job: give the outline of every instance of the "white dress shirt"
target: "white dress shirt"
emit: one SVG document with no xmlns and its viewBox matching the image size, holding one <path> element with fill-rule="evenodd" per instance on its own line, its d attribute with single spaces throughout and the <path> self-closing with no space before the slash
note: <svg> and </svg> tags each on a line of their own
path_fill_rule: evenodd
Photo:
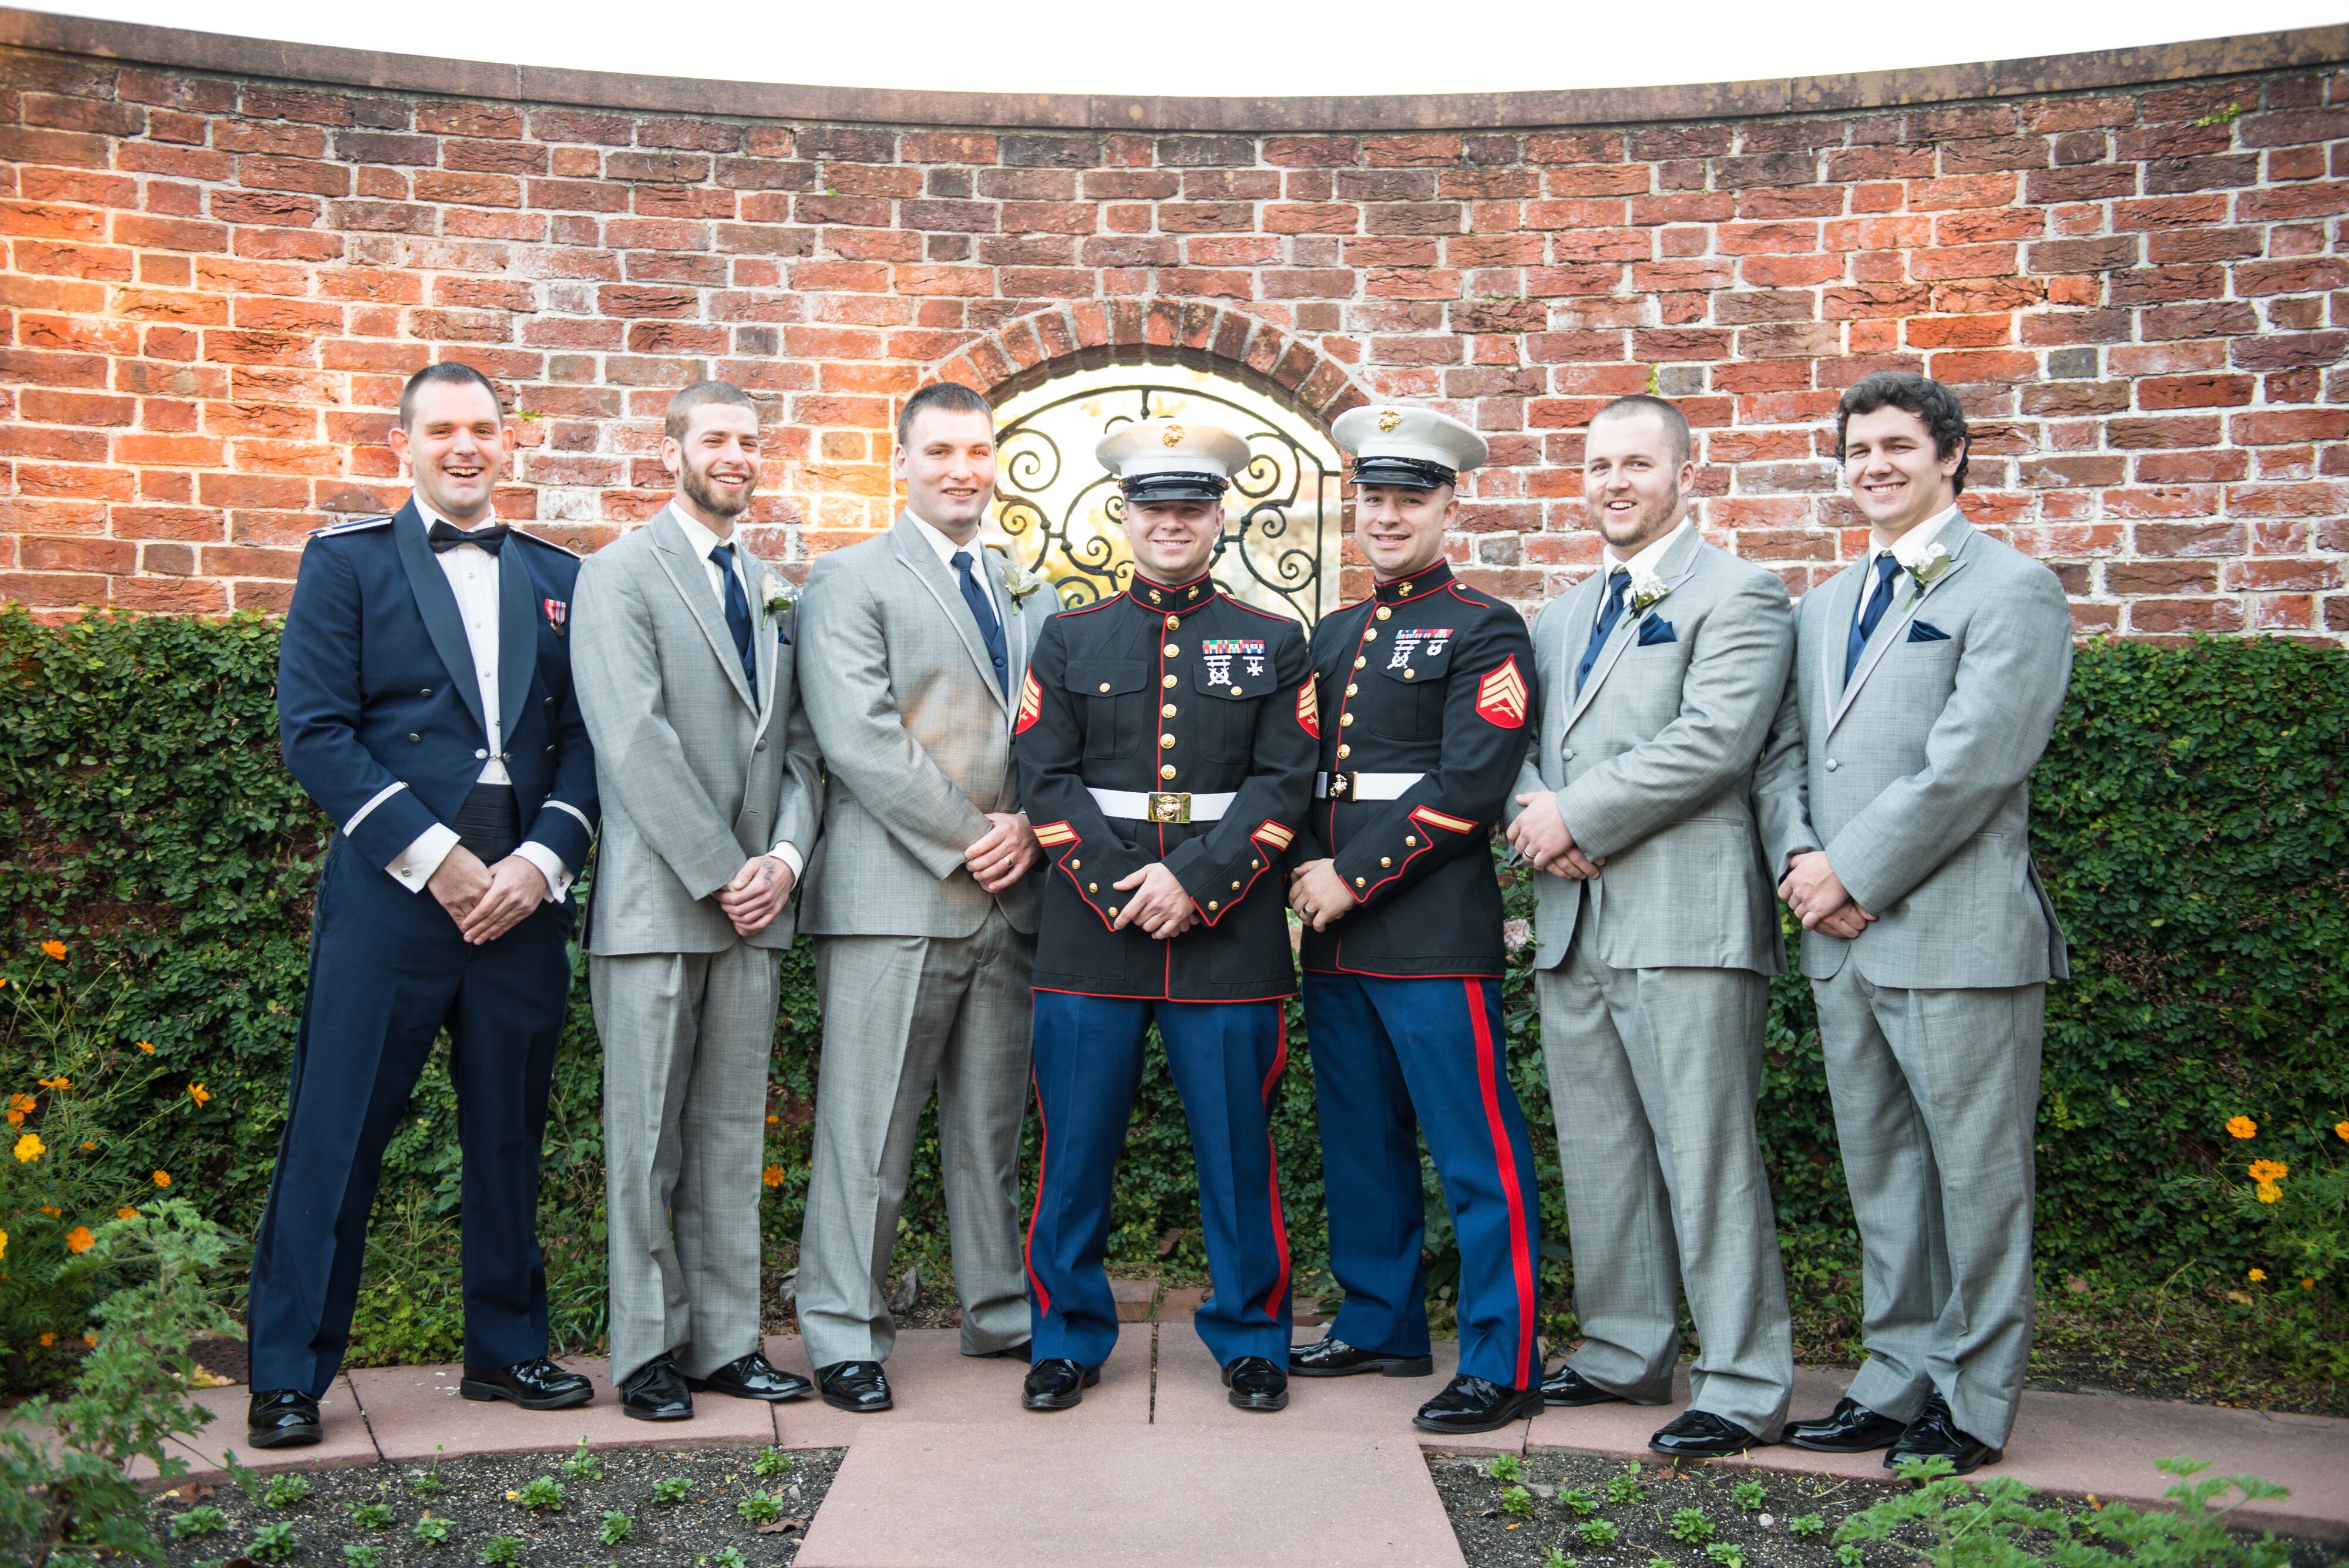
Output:
<svg viewBox="0 0 2349 1568">
<path fill-rule="evenodd" d="M 1628 569 L 1634 580 L 1643 575 L 1654 574 L 1662 557 L 1683 534 L 1694 529 L 1693 518 L 1684 516 L 1681 521 L 1663 535 L 1628 558 L 1622 557 L 1611 544 L 1603 547 L 1600 572 L 1602 581 L 1601 591 L 1594 614 L 1593 631 L 1604 615 L 1609 595 L 1605 579 L 1619 570 Z M 1630 614 L 1630 590 L 1627 587 L 1623 614 Z"/>
<path fill-rule="evenodd" d="M 722 614 L 726 600 L 724 569 L 709 555 L 720 544 L 733 545 L 733 572 L 743 588 L 746 603 L 750 605 L 754 627 L 759 624 L 761 603 L 758 583 L 748 574 L 748 553 L 732 532 L 722 538 L 679 505 L 672 504 L 668 510 L 680 527 L 689 548 L 702 562 L 708 583 Z M 787 841 L 778 841 L 770 853 L 786 863 L 796 883 L 803 870 L 805 861 L 799 848 Z"/>
<path fill-rule="evenodd" d="M 968 544 L 957 543 L 949 536 L 909 510 L 905 513 L 959 588 L 960 576 L 952 558 L 957 552 L 968 553 L 971 559 L 973 574 L 989 605 L 996 612 L 998 629 L 1003 629 L 1002 611 L 990 570 L 990 560 L 978 535 L 975 532 Z"/>
<path fill-rule="evenodd" d="M 450 583 L 465 631 L 485 725 L 488 758 L 475 782 L 511 786 L 511 778 L 502 761 L 502 728 L 498 679 L 501 557 L 472 544 L 461 544 L 433 555 Z M 460 838 L 451 828 L 437 822 L 405 847 L 386 871 L 411 892 L 421 892 Z M 574 876 L 554 851 L 534 841 L 524 841 L 513 852 L 542 872 L 547 885 L 546 903 L 562 899 Z M 418 500 L 416 509 L 427 527 L 446 521 Z"/>
<path fill-rule="evenodd" d="M 1863 613 L 1868 599 L 1874 592 L 1878 558 L 1887 552 L 1892 555 L 1904 571 L 1919 564 L 1951 522 L 1961 515 L 1959 507 L 1955 505 L 1888 542 L 1871 528 L 1870 548 L 1863 563 L 1864 577 L 1858 607 L 1855 611 L 1855 619 Z"/>
</svg>

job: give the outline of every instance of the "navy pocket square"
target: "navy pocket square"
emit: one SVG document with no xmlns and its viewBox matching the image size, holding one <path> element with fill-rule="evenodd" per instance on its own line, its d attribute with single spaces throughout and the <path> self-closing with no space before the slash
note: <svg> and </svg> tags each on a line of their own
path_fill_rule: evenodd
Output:
<svg viewBox="0 0 2349 1568">
<path fill-rule="evenodd" d="M 1643 647 L 1675 643 L 1677 639 L 1673 627 L 1670 623 L 1660 618 L 1651 617 L 1640 624 L 1637 645 Z"/>
<path fill-rule="evenodd" d="M 1912 643 L 1926 643 L 1950 640 L 1949 634 L 1930 623 L 1920 620 L 1911 621 L 1905 641 Z"/>
</svg>

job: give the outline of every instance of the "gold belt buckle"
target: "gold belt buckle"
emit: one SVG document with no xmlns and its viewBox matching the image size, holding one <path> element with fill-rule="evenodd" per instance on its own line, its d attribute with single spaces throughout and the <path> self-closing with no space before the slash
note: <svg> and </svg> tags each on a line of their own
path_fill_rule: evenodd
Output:
<svg viewBox="0 0 2349 1568">
<path fill-rule="evenodd" d="M 1352 774 L 1345 772 L 1333 772 L 1329 777 L 1328 798 L 1334 799 L 1345 799 L 1352 794 Z"/>
<path fill-rule="evenodd" d="M 1186 792 L 1152 792 L 1149 797 L 1149 819 L 1153 823 L 1168 824 L 1188 824 L 1191 820 L 1191 795 Z"/>
</svg>

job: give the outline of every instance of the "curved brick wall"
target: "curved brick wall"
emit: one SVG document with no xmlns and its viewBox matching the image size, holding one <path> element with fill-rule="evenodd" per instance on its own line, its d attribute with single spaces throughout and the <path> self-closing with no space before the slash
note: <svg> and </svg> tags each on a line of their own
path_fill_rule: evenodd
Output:
<svg viewBox="0 0 2349 1568">
<path fill-rule="evenodd" d="M 150 30 L 78 26 L 72 53 L 19 12 L 1 16 L 0 74 L 0 593 L 58 614 L 84 604 L 198 611 L 283 606 L 305 531 L 403 493 L 382 438 L 400 379 L 431 357 L 466 357 L 512 388 L 525 449 L 503 511 L 586 550 L 658 505 L 657 412 L 683 379 L 721 374 L 771 397 L 771 547 L 802 558 L 886 521 L 893 401 L 940 376 L 999 392 L 1112 356 L 1209 361 L 1325 418 L 1361 398 L 1438 398 L 1492 436 L 1495 461 L 1475 480 L 1454 555 L 1487 586 L 1529 605 L 1562 588 L 1597 555 L 1577 502 L 1579 425 L 1601 399 L 1651 385 L 1681 399 L 1701 428 L 1705 527 L 1803 590 L 1856 542 L 1822 426 L 1842 385 L 1879 366 L 1914 366 L 1962 387 L 1977 424 L 1973 511 L 2064 573 L 2083 630 L 2349 633 L 2349 383 L 2337 365 L 2349 343 L 2349 82 L 2332 31 L 2261 55 L 2142 52 L 2141 81 L 2204 64 L 2232 74 L 2128 88 L 2044 69 L 2000 98 L 1872 108 L 1883 86 L 1779 95 L 1855 107 L 1748 113 L 1752 86 L 1599 96 L 1619 124 L 1526 124 L 1576 105 L 1463 106 L 1502 129 L 1349 130 L 1343 108 L 1263 106 L 1254 129 L 915 124 L 920 95 L 818 94 L 833 119 L 761 114 L 751 88 L 548 80 L 545 103 L 504 100 L 470 67 L 440 82 L 324 65 L 183 46 L 207 70 L 158 64 Z M 1000 119 L 1180 122 L 1174 108 L 1029 99 Z M 2001 79 L 1988 66 L 1949 74 L 1951 92 Z M 397 77 L 426 90 L 336 84 Z"/>
</svg>

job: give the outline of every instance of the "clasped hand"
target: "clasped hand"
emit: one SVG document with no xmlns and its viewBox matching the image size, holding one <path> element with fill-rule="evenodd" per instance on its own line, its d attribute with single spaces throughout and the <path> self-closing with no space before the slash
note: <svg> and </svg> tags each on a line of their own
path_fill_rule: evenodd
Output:
<svg viewBox="0 0 2349 1568">
<path fill-rule="evenodd" d="M 778 917 L 796 881 L 788 863 L 774 855 L 761 855 L 747 861 L 728 886 L 713 895 L 740 936 L 751 936 L 764 930 Z"/>
<path fill-rule="evenodd" d="M 1558 811 L 1555 794 L 1545 789 L 1518 794 L 1516 803 L 1524 809 L 1506 830 L 1508 841 L 1536 870 L 1572 880 L 1588 880 L 1597 877 L 1606 862 L 1604 859 L 1592 860 L 1578 845 Z"/>
<path fill-rule="evenodd" d="M 450 849 L 428 882 L 428 888 L 458 925 L 464 941 L 479 946 L 498 939 L 547 899 L 550 890 L 542 872 L 526 858 L 510 854 L 490 867 L 461 843 Z"/>
<path fill-rule="evenodd" d="M 1154 861 L 1112 884 L 1120 892 L 1134 890 L 1113 918 L 1112 929 L 1122 929 L 1131 924 L 1139 926 L 1154 939 L 1165 940 L 1181 934 L 1197 922 L 1197 912 L 1179 880 L 1161 862 Z"/>
<path fill-rule="evenodd" d="M 1853 902 L 1822 851 L 1807 851 L 1790 857 L 1788 872 L 1778 886 L 1778 894 L 1801 921 L 1805 928 L 1847 939 L 1857 936 L 1877 917 Z"/>
<path fill-rule="evenodd" d="M 1291 872 L 1288 900 L 1289 905 L 1317 931 L 1326 930 L 1330 923 L 1349 913 L 1360 901 L 1337 872 L 1332 859 L 1323 858 L 1303 863 Z"/>
<path fill-rule="evenodd" d="M 1024 813 L 988 812 L 989 830 L 965 850 L 965 862 L 980 889 L 991 894 L 1002 892 L 1040 860 L 1043 852 Z"/>
</svg>

